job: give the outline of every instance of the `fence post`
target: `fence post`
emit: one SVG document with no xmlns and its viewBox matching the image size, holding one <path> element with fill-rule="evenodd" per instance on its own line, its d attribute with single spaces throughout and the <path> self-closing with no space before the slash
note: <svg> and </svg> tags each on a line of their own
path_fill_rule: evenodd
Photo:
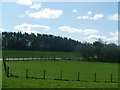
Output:
<svg viewBox="0 0 120 90">
<path fill-rule="evenodd" d="M 94 82 L 96 82 L 96 73 L 95 71 L 94 78 Z"/>
<path fill-rule="evenodd" d="M 63 72 L 62 69 L 60 75 L 60 80 L 62 80 L 62 76 Z"/>
<path fill-rule="evenodd" d="M 44 70 L 43 80 L 44 79 L 46 79 L 46 70 Z"/>
<path fill-rule="evenodd" d="M 9 77 L 9 67 L 7 67 L 6 70 L 6 77 L 10 78 Z"/>
<path fill-rule="evenodd" d="M 26 77 L 28 80 L 28 69 L 26 69 Z"/>
<path fill-rule="evenodd" d="M 3 56 L 3 63 L 5 72 L 6 74 L 6 69 L 7 69 L 5 61 L 5 58 Z"/>
<path fill-rule="evenodd" d="M 55 55 L 53 59 L 55 60 Z"/>
<path fill-rule="evenodd" d="M 80 75 L 79 71 L 78 73 L 78 77 L 77 81 L 80 81 L 79 77 Z"/>
<path fill-rule="evenodd" d="M 114 82 L 112 80 L 113 76 L 111 72 L 111 82 Z"/>
</svg>

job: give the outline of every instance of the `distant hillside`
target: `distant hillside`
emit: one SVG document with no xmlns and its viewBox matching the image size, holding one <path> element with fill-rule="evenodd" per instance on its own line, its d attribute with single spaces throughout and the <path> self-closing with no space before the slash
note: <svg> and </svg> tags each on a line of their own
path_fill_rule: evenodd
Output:
<svg viewBox="0 0 120 90">
<path fill-rule="evenodd" d="M 15 32 L 2 32 L 2 49 L 5 50 L 19 50 L 36 51 L 47 51 L 64 52 L 75 52 L 80 53 L 81 57 L 84 59 L 91 61 L 91 60 L 94 61 L 111 62 L 119 62 L 120 54 L 119 56 L 120 50 L 120 46 L 118 46 L 113 43 L 109 44 L 103 43 L 101 39 L 100 39 L 97 41 L 93 42 L 93 44 L 89 43 L 83 43 L 73 40 L 69 38 L 69 39 L 65 37 L 64 38 L 59 36 L 50 35 L 44 34 L 39 34 L 35 35 L 34 33 L 29 34 L 27 33 Z"/>
<path fill-rule="evenodd" d="M 80 42 L 70 39 L 66 38 L 65 36 L 65 38 L 59 37 L 61 36 L 56 36 L 43 34 L 39 34 L 35 35 L 34 33 L 30 34 L 26 33 L 22 34 L 21 32 L 16 33 L 14 32 L 3 32 L 2 35 L 3 40 L 2 47 L 3 49 L 8 50 L 27 50 L 42 51 L 73 51 L 75 50 L 77 45 L 81 43 Z"/>
</svg>

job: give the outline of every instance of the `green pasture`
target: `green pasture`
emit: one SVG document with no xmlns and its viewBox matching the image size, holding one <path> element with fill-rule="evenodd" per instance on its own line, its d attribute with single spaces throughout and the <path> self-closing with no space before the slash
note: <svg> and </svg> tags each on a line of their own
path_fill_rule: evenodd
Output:
<svg viewBox="0 0 120 90">
<path fill-rule="evenodd" d="M 55 88 L 60 87 L 62 88 L 75 87 L 93 88 L 99 87 L 108 88 L 114 88 L 118 86 L 118 64 L 113 63 L 109 63 L 91 62 L 71 61 L 67 61 L 63 60 L 61 61 L 57 61 L 51 60 L 53 61 L 6 61 L 7 66 L 11 67 L 10 68 L 10 73 L 12 73 L 14 75 L 19 76 L 18 78 L 14 77 L 6 78 L 3 72 L 3 87 L 40 87 L 38 88 L 45 87 L 51 87 Z M 26 74 L 26 69 L 28 69 L 28 76 L 30 77 L 43 78 L 43 71 L 46 70 L 46 80 L 40 79 L 31 79 L 33 78 L 27 79 L 25 78 Z M 63 81 L 53 79 L 60 79 L 61 71 L 63 72 L 62 77 Z M 94 82 L 94 73 L 96 73 L 96 78 L 97 82 Z M 80 72 L 80 78 L 79 76 L 80 81 L 77 81 L 78 77 L 78 72 Z M 110 82 L 111 78 L 111 72 L 112 74 L 112 81 L 113 81 L 112 83 Z M 21 83 L 20 85 L 21 80 L 22 79 L 24 83 L 23 84 Z M 11 81 L 15 83 L 15 85 L 12 85 L 14 84 L 9 82 Z M 36 85 L 37 82 L 41 82 L 39 83 Z M 32 81 L 32 86 L 31 84 Z M 49 84 L 50 83 L 52 84 Z"/>
<path fill-rule="evenodd" d="M 58 57 L 65 58 L 65 57 L 72 58 L 80 58 L 80 53 L 74 52 L 58 52 L 52 51 L 54 52 L 50 51 L 28 51 L 18 50 L 20 51 L 16 50 L 3 50 L 2 52 L 2 56 L 5 57 L 48 57 L 46 58 L 52 57 L 50 58 L 54 57 Z"/>
<path fill-rule="evenodd" d="M 80 54 L 76 52 L 58 52 L 40 51 L 25 51 L 19 50 L 21 51 L 13 50 L 3 50 L 2 54 L 4 58 L 5 57 L 47 57 L 45 58 L 54 57 L 59 57 L 63 58 L 63 59 L 58 61 L 52 60 L 43 60 L 25 61 L 6 61 L 6 65 L 10 68 L 10 73 L 19 77 L 11 77 L 7 78 L 5 75 L 5 73 L 3 65 L 2 66 L 2 88 L 118 88 L 118 64 L 116 63 L 95 62 L 84 62 L 76 59 L 76 58 L 80 58 Z M 28 76 L 31 77 L 36 77 L 27 79 L 26 76 L 26 69 L 28 69 Z M 42 79 L 44 76 L 44 70 L 46 71 L 45 78 L 46 76 L 46 80 Z M 70 58 L 73 60 L 64 60 L 65 57 Z M 62 80 L 54 80 L 56 79 L 60 79 L 61 75 L 61 70 L 62 72 Z M 94 82 L 95 76 L 95 72 L 96 74 L 96 78 L 97 82 Z M 78 77 L 78 71 L 79 73 L 79 77 L 80 81 L 77 81 Z M 112 75 L 112 83 L 111 80 L 111 73 Z"/>
</svg>

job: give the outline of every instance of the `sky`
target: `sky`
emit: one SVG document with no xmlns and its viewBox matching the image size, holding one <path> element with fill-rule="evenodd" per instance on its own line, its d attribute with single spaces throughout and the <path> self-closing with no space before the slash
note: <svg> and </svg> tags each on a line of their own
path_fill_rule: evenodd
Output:
<svg viewBox="0 0 120 90">
<path fill-rule="evenodd" d="M 56 36 L 67 37 L 78 41 L 85 42 L 91 42 L 91 43 L 99 39 L 100 37 L 104 42 L 109 43 L 114 43 L 118 44 L 118 3 L 116 2 L 34 2 L 31 0 L 16 0 L 16 2 L 3 2 L 1 6 L 0 4 L 0 8 L 2 8 L 2 14 L 0 14 L 0 17 L 2 17 L 2 23 L 0 23 L 0 31 L 11 31 L 16 32 L 21 31 L 22 33 L 26 32 L 29 33 L 33 33 L 38 34 L 36 33 L 45 34 L 51 34 Z"/>
</svg>

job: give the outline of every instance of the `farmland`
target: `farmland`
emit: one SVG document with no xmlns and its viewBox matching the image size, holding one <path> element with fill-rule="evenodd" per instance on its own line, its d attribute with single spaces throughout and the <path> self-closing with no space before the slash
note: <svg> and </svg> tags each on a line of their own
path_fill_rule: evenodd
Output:
<svg viewBox="0 0 120 90">
<path fill-rule="evenodd" d="M 80 58 L 80 53 L 74 52 L 54 52 L 50 51 L 52 52 L 48 51 L 30 51 L 18 50 L 20 51 L 16 50 L 3 50 L 2 54 L 4 58 L 5 57 L 48 57 L 46 58 L 51 57 L 63 57 L 76 58 Z"/>
<path fill-rule="evenodd" d="M 71 61 L 65 60 L 56 61 L 54 60 L 36 60 L 32 61 L 6 61 L 7 66 L 11 67 L 10 68 L 10 74 L 11 72 L 14 76 L 15 75 L 19 77 L 8 77 L 10 78 L 5 77 L 5 73 L 3 69 L 2 73 L 3 71 L 3 78 L 2 76 L 3 81 L 3 85 L 2 83 L 3 88 L 117 88 L 118 86 L 118 64 L 116 63 L 112 63 L 94 62 L 86 62 L 75 60 L 69 60 Z M 40 55 L 41 58 L 42 54 L 43 53 L 41 52 L 37 52 L 39 54 L 32 54 L 36 52 L 31 52 L 27 53 L 28 52 L 23 53 L 23 51 L 19 52 L 20 51 L 3 51 L 4 58 L 5 57 L 22 57 L 23 54 L 27 57 L 33 56 L 31 57 L 37 57 Z M 43 52 L 44 54 L 42 55 L 47 55 L 48 54 L 50 58 L 50 55 L 53 56 L 52 54 L 57 57 L 59 56 L 63 56 L 66 57 L 71 55 L 72 58 L 78 57 L 79 56 L 78 53 L 73 53 L 67 52 L 69 53 L 59 52 L 51 52 L 53 53 L 48 52 Z M 36 77 L 34 78 L 26 78 L 26 69 L 28 69 L 28 76 L 31 77 Z M 44 75 L 43 76 L 44 69 L 46 72 L 46 79 L 42 79 Z M 94 82 L 94 75 L 96 72 L 96 82 Z M 61 70 L 62 72 L 62 80 L 57 80 L 55 79 L 60 79 L 61 75 Z M 78 72 L 80 73 L 79 77 L 80 81 L 77 81 L 78 77 Z M 111 80 L 111 72 L 112 74 L 112 83 Z M 17 54 L 20 53 L 22 54 Z"/>
</svg>

